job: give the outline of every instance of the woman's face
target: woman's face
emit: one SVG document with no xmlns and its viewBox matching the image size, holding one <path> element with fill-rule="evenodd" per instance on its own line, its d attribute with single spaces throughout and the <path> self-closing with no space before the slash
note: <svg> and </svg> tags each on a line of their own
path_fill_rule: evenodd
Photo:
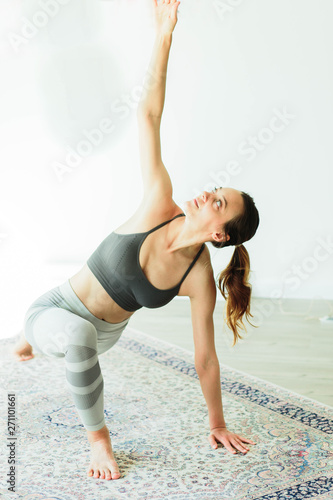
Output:
<svg viewBox="0 0 333 500">
<path fill-rule="evenodd" d="M 221 229 L 228 221 L 242 213 L 244 209 L 244 204 L 241 192 L 232 188 L 224 188 L 220 187 L 210 192 L 205 191 L 193 200 L 186 202 L 186 215 L 196 226 L 198 231 L 203 230 L 213 233 L 221 233 Z"/>
</svg>

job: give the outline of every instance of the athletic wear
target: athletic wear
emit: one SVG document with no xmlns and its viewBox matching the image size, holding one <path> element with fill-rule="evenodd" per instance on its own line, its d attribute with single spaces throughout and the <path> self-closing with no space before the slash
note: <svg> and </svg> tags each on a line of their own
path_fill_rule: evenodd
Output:
<svg viewBox="0 0 333 500">
<path fill-rule="evenodd" d="M 119 306 L 128 311 L 135 311 L 142 307 L 153 308 L 164 306 L 174 298 L 178 293 L 181 285 L 204 249 L 204 242 L 178 285 L 172 288 L 164 290 L 158 289 L 150 283 L 144 274 L 139 262 L 139 254 L 141 246 L 148 235 L 180 216 L 185 216 L 185 214 L 179 214 L 171 219 L 162 223 L 148 231 L 140 233 L 120 234 L 113 232 L 107 236 L 97 248 L 87 261 L 87 265 L 104 288 L 111 297 Z"/>
<path fill-rule="evenodd" d="M 49 356 L 64 358 L 66 370 L 66 381 L 79 416 L 85 428 L 89 431 L 96 431 L 105 426 L 104 413 L 104 382 L 99 363 L 98 356 L 108 350 L 118 341 L 130 318 L 120 323 L 111 324 L 94 316 L 77 297 L 68 280 L 61 285 L 50 290 L 39 297 L 33 302 L 26 313 L 24 320 L 24 331 L 27 341 L 33 346 L 35 350 Z"/>
<path fill-rule="evenodd" d="M 67 384 L 79 416 L 86 430 L 91 431 L 98 431 L 105 425 L 104 412 L 104 383 L 97 355 L 108 350 L 118 341 L 130 318 L 120 323 L 111 324 L 94 316 L 81 301 L 72 288 L 69 280 L 57 287 L 53 288 L 36 299 L 29 308 L 24 319 L 24 331 L 27 341 L 38 351 L 50 356 L 63 357 L 65 362 Z M 123 235 L 112 233 L 104 240 L 88 260 L 88 265 L 107 292 L 120 306 L 129 311 L 133 311 L 143 306 L 150 307 L 159 307 L 169 302 L 178 293 L 180 286 L 195 263 L 204 248 L 204 243 L 179 284 L 169 290 L 158 290 L 146 278 L 139 264 L 139 252 L 144 239 L 151 233 L 176 218 L 185 215 L 180 214 L 146 232 Z"/>
</svg>

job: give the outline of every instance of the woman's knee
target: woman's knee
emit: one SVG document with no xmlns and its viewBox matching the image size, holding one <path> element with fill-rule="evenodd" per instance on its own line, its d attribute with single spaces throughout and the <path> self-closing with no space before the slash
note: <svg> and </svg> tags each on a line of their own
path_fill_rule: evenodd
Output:
<svg viewBox="0 0 333 500">
<path fill-rule="evenodd" d="M 25 330 L 28 342 L 46 355 L 61 357 L 65 356 L 69 345 L 85 346 L 97 351 L 97 331 L 94 325 L 89 321 L 65 309 L 54 307 L 35 311 L 27 316 L 25 323 Z"/>
<path fill-rule="evenodd" d="M 59 340 L 62 333 L 64 335 L 63 339 L 64 341 L 64 347 L 68 347 L 69 345 L 84 346 L 93 349 L 97 350 L 97 331 L 95 327 L 92 323 L 80 317 L 80 321 L 73 321 L 71 320 L 67 322 L 64 328 L 64 331 L 60 333 Z"/>
<path fill-rule="evenodd" d="M 40 343 L 42 351 L 46 355 L 62 357 L 68 352 L 69 346 L 83 346 L 88 347 L 97 351 L 97 331 L 93 324 L 81 317 L 72 317 L 61 323 L 61 327 L 59 323 L 57 329 L 55 320 L 52 328 L 49 326 L 51 318 L 46 318 L 47 314 L 44 318 L 44 328 L 41 328 L 42 324 L 38 324 L 37 334 L 37 343 Z M 45 327 L 45 332 L 43 335 L 42 331 Z"/>
</svg>

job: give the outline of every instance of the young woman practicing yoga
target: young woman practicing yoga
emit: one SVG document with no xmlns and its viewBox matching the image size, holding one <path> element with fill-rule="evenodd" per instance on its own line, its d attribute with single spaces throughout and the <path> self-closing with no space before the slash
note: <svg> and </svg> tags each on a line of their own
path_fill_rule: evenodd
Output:
<svg viewBox="0 0 333 500">
<path fill-rule="evenodd" d="M 176 24 L 179 1 L 171 0 L 153 1 L 156 25 L 156 37 L 143 95 L 137 110 L 140 150 L 140 160 L 143 178 L 144 194 L 141 204 L 132 217 L 105 238 L 81 269 L 68 280 L 37 298 L 25 314 L 24 327 L 25 336 L 14 350 L 19 361 L 33 358 L 32 347 L 49 356 L 64 357 L 67 383 L 79 416 L 87 432 L 91 450 L 91 460 L 87 474 L 95 478 L 118 479 L 121 474 L 114 457 L 109 432 L 104 419 L 104 385 L 99 363 L 98 355 L 108 350 L 116 343 L 135 311 L 141 307 L 156 308 L 165 305 L 177 295 L 190 297 L 195 353 L 195 365 L 208 409 L 210 432 L 208 439 L 213 449 L 219 441 L 232 453 L 239 451 L 245 453 L 249 450 L 245 443 L 255 444 L 250 440 L 228 430 L 223 416 L 219 362 L 215 351 L 213 315 L 216 301 L 216 288 L 207 241 L 220 248 L 234 244 L 235 248 L 230 264 L 219 276 L 218 286 L 226 301 L 226 322 L 234 333 L 234 344 L 240 336 L 237 330 L 245 326 L 241 318 L 250 316 L 251 287 L 248 281 L 250 266 L 248 253 L 242 243 L 253 237 L 259 224 L 259 215 L 252 198 L 246 193 L 230 188 L 220 187 L 210 192 L 205 191 L 195 199 L 185 202 L 185 215 L 172 198 L 172 183 L 161 158 L 160 131 L 161 118 L 164 105 L 167 66 L 173 31 Z"/>
</svg>

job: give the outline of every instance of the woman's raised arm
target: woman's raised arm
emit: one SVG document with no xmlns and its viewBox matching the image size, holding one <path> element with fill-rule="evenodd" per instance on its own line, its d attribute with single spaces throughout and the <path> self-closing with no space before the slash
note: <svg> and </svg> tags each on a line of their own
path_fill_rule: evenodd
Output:
<svg viewBox="0 0 333 500">
<path fill-rule="evenodd" d="M 164 105 L 165 97 L 167 66 L 172 39 L 172 33 L 177 21 L 177 9 L 180 2 L 173 0 L 170 1 L 162 0 L 158 5 L 157 0 L 153 0 L 154 8 L 156 36 L 150 63 L 146 74 L 142 96 L 138 106 L 137 113 L 139 135 L 140 161 L 143 179 L 145 195 L 153 190 L 157 190 L 157 195 L 172 198 L 172 184 L 168 173 L 162 161 L 161 153 L 160 134 L 160 124 Z"/>
<path fill-rule="evenodd" d="M 167 67 L 172 38 L 172 34 L 177 22 L 177 10 L 180 2 L 175 0 L 162 0 L 158 5 L 157 0 L 153 0 L 156 37 L 150 62 L 144 82 L 144 87 L 141 99 L 139 103 L 137 111 L 138 115 L 142 114 L 161 118 L 164 106 L 166 81 Z"/>
</svg>

